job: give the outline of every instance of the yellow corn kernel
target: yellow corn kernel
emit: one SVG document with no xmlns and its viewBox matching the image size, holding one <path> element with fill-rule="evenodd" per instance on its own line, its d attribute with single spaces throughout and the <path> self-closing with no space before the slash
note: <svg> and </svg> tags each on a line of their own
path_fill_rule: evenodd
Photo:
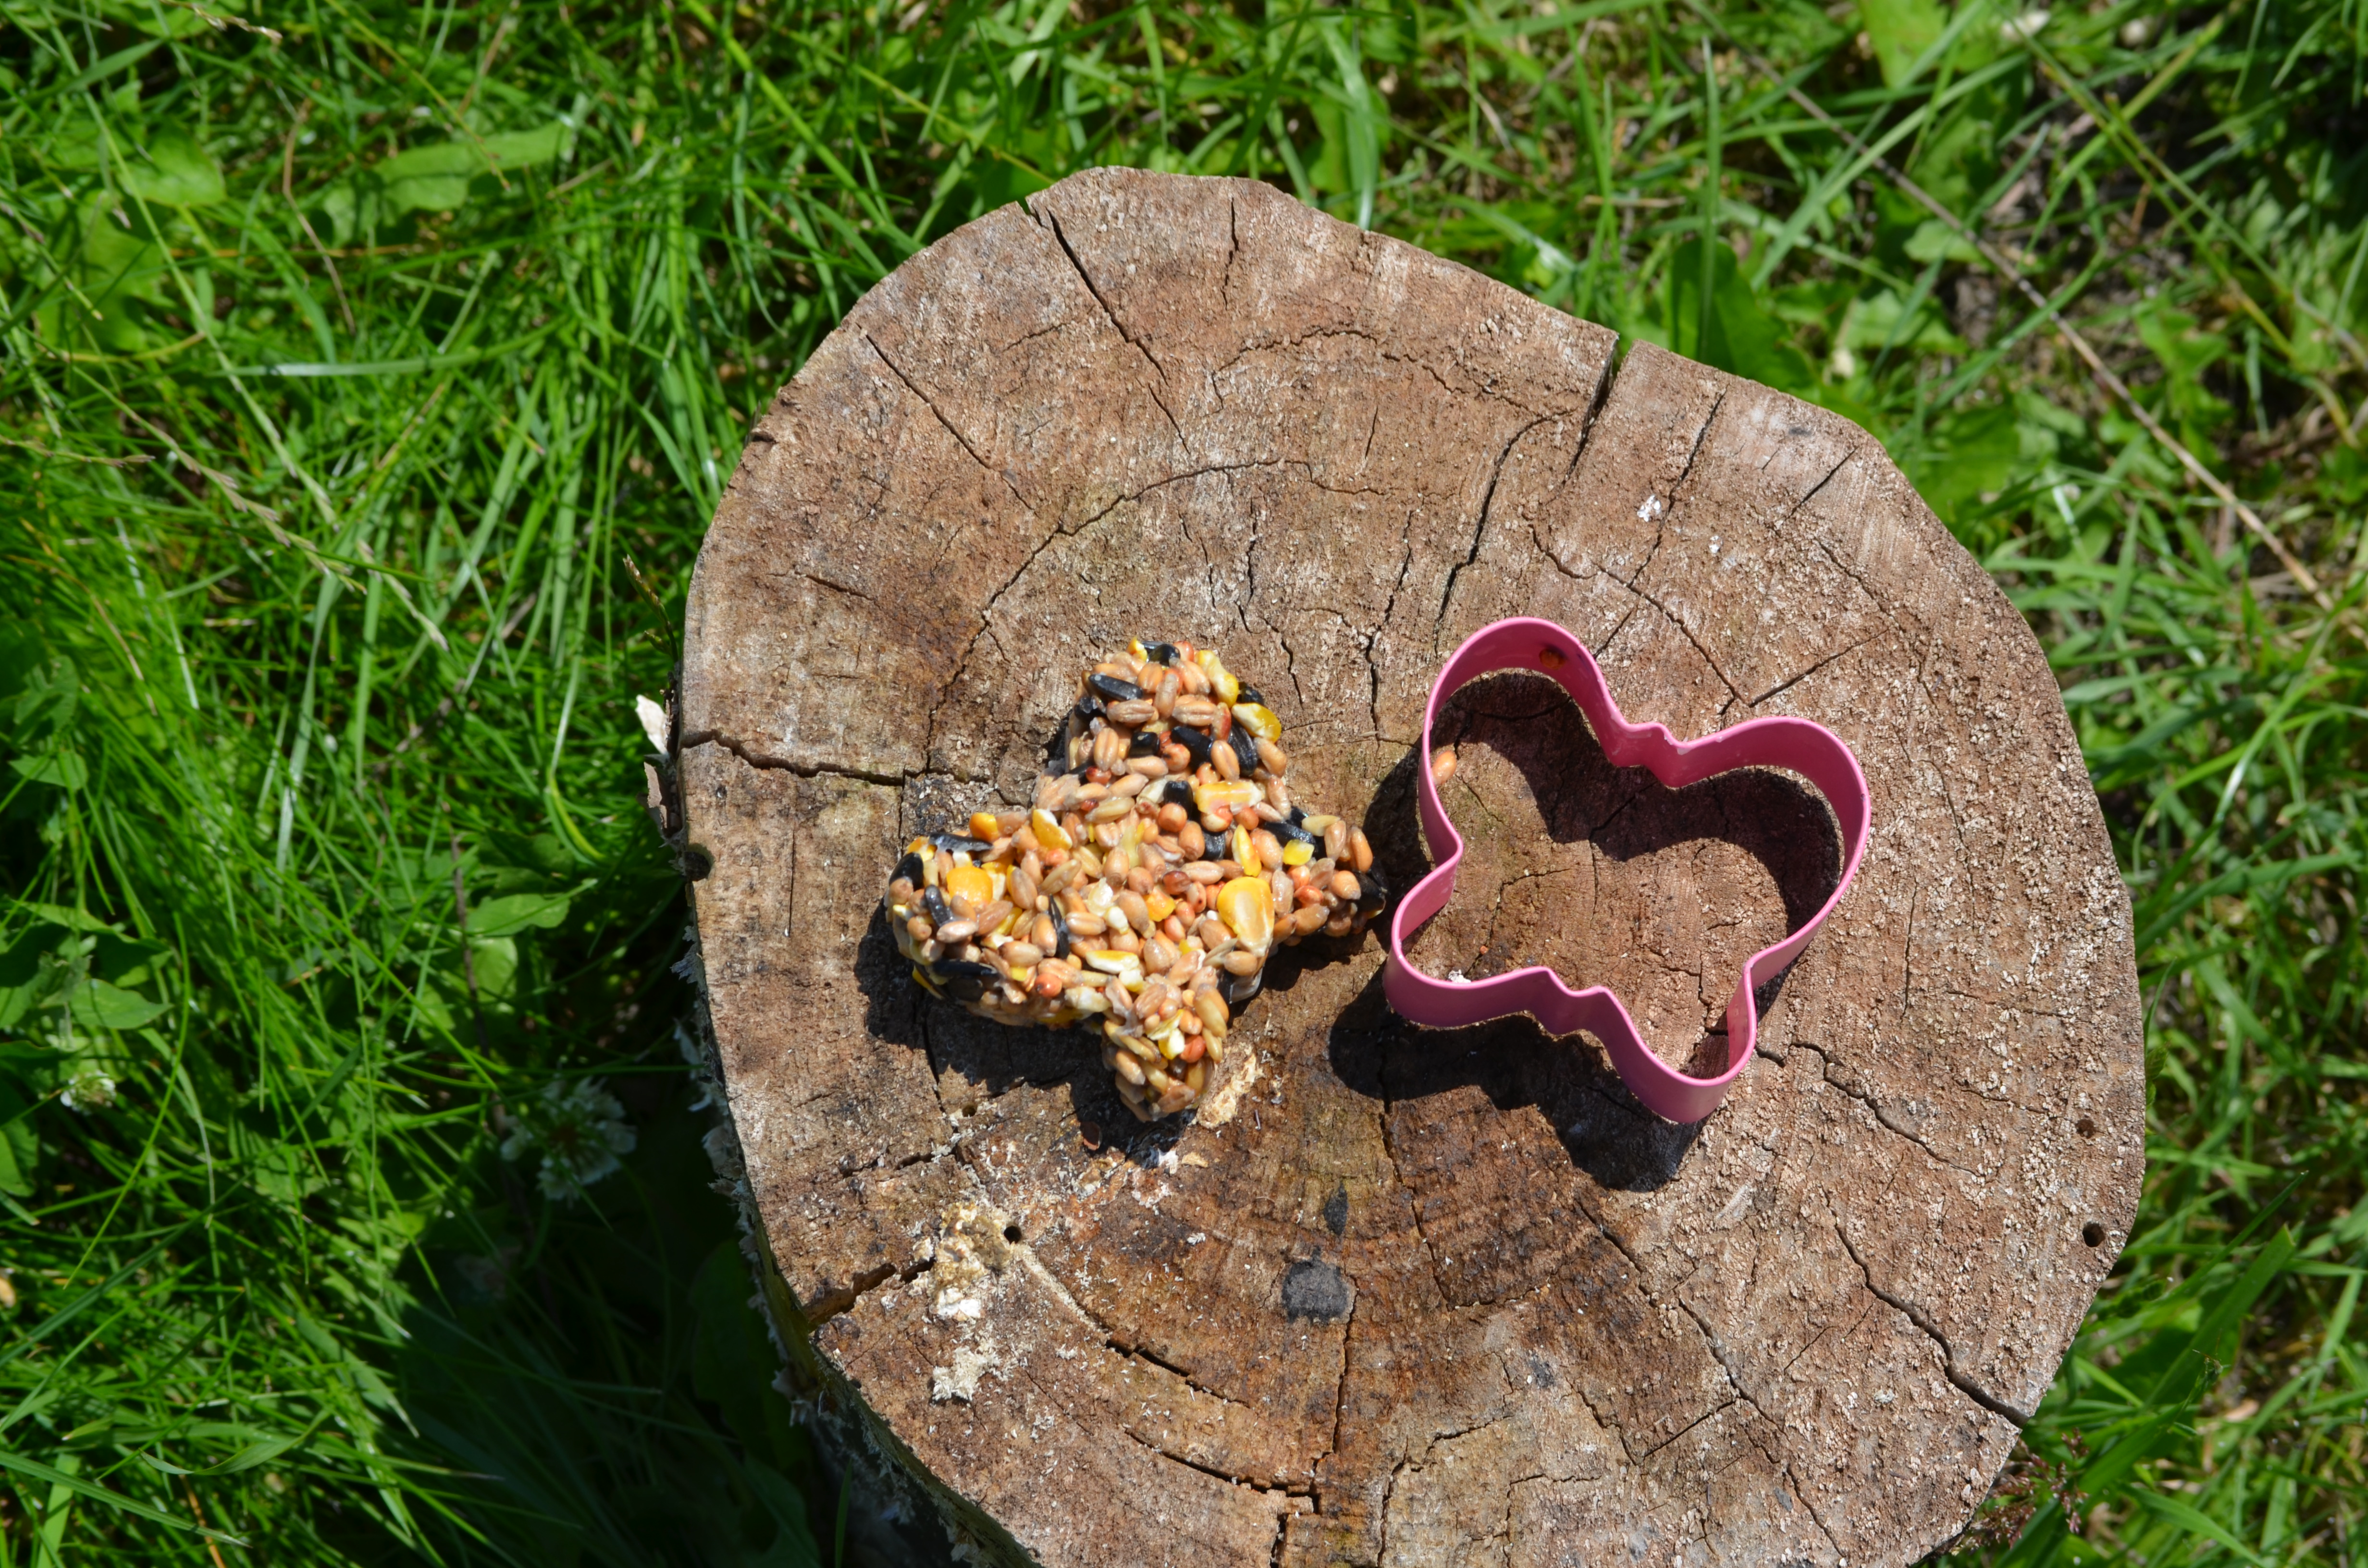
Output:
<svg viewBox="0 0 2368 1568">
<path fill-rule="evenodd" d="M 1222 702 L 1231 707 L 1238 699 L 1240 687 L 1238 679 L 1224 668 L 1214 651 L 1209 651 L 1202 655 L 1202 667 L 1210 678 L 1214 693 Z"/>
<path fill-rule="evenodd" d="M 1237 825 L 1233 832 L 1231 842 L 1234 858 L 1247 873 L 1255 874 L 1261 869 L 1259 857 L 1247 829 Z"/>
<path fill-rule="evenodd" d="M 1156 886 L 1145 897 L 1146 905 L 1155 922 L 1163 921 L 1178 908 L 1174 900 L 1163 890 Z"/>
<path fill-rule="evenodd" d="M 1067 831 L 1047 812 L 1040 808 L 1030 813 L 1030 828 L 1040 846 L 1048 850 L 1068 850 L 1074 847 L 1074 842 Z"/>
<path fill-rule="evenodd" d="M 1270 943 L 1273 930 L 1273 910 L 1272 891 L 1266 878 L 1246 875 L 1226 882 L 1220 890 L 1216 903 L 1217 914 L 1229 931 L 1248 949 L 1262 954 Z"/>
<path fill-rule="evenodd" d="M 1196 804 L 1203 815 L 1217 806 L 1235 811 L 1251 805 L 1263 798 L 1263 790 L 1256 784 L 1247 780 L 1234 783 L 1219 783 L 1196 786 L 1194 792 Z"/>
<path fill-rule="evenodd" d="M 1266 705 L 1256 703 L 1235 703 L 1231 709 L 1234 718 L 1257 739 L 1271 742 L 1279 742 L 1281 731 L 1280 720 Z"/>
<path fill-rule="evenodd" d="M 999 836 L 996 818 L 993 813 L 985 812 L 973 812 L 969 820 L 969 829 L 972 837 L 990 843 Z"/>
<path fill-rule="evenodd" d="M 971 900 L 975 907 L 983 909 L 996 899 L 996 880 L 986 868 L 958 864 L 946 874 L 943 884 L 944 891 L 949 897 L 962 897 Z"/>
<path fill-rule="evenodd" d="M 1283 846 L 1281 858 L 1283 865 L 1287 867 L 1307 864 L 1312 858 L 1314 846 L 1305 840 L 1293 839 Z"/>
</svg>

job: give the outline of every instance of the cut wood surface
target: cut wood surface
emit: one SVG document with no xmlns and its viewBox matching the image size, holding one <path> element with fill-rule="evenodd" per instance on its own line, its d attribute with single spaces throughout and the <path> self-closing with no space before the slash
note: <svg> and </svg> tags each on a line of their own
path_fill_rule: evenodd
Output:
<svg viewBox="0 0 2368 1568">
<path fill-rule="evenodd" d="M 848 1452 L 904 1479 L 973 1554 L 1050 1565 L 1909 1562 L 1952 1538 L 1993 1480 L 2123 1241 L 2142 1174 L 2143 1051 L 2128 904 L 2074 735 L 2033 635 L 1865 433 L 1832 414 L 1640 343 L 1572 318 L 1405 244 L 1343 226 L 1259 184 L 1097 169 L 968 224 L 867 294 L 763 416 L 719 511 L 692 584 L 677 717 L 679 785 L 712 1032 L 780 1328 Z M 1874 791 L 1868 858 L 1842 906 L 1763 1005 L 1761 1056 L 1704 1123 L 1678 1128 L 1642 1111 L 1587 1038 L 1549 1039 L 1524 1017 L 1449 1033 L 1406 1026 L 1383 1003 L 1377 938 L 1292 949 L 1244 1014 L 1209 1106 L 1146 1129 L 1121 1108 L 1087 1033 L 1000 1029 L 918 992 L 875 912 L 900 842 L 982 807 L 1022 804 L 1082 666 L 1133 635 L 1212 642 L 1282 717 L 1297 798 L 1364 824 L 1396 889 L 1427 868 L 1410 788 L 1430 675 L 1472 630 L 1515 613 L 1559 620 L 1597 650 L 1622 709 L 1690 735 L 1776 711 L 1817 719 L 1855 747 Z M 1477 974 L 1539 961 L 1616 990 L 1668 1059 L 1715 1058 L 1736 965 L 1816 906 L 1837 872 L 1830 815 L 1785 775 L 1736 773 L 1678 792 L 1608 765 L 1570 701 L 1532 676 L 1470 687 L 1432 739 L 1457 757 L 1446 801 L 1472 846 L 1454 901 L 1415 946 L 1427 968 Z"/>
</svg>

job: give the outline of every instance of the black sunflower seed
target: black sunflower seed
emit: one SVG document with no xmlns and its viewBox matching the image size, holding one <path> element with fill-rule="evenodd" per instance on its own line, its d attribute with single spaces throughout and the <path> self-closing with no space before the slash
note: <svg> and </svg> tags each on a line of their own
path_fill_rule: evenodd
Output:
<svg viewBox="0 0 2368 1568">
<path fill-rule="evenodd" d="M 902 878 L 916 886 L 921 885 L 925 873 L 918 853 L 915 852 L 905 855 L 896 864 L 892 872 L 891 881 Z"/>
<path fill-rule="evenodd" d="M 1096 671 L 1087 677 L 1090 687 L 1102 698 L 1113 701 L 1140 699 L 1146 695 L 1143 688 L 1131 682 Z"/>
<path fill-rule="evenodd" d="M 923 891 L 923 903 L 933 926 L 950 924 L 954 918 L 953 911 L 938 888 L 930 887 Z"/>
<path fill-rule="evenodd" d="M 1236 724 L 1230 733 L 1228 739 L 1239 760 L 1242 775 L 1245 778 L 1250 778 L 1260 765 L 1257 748 L 1256 737 L 1249 733 L 1246 727 Z"/>
<path fill-rule="evenodd" d="M 968 835 L 946 833 L 931 835 L 931 843 L 940 851 L 950 853 L 967 853 L 979 858 L 988 853 L 992 846 L 989 843 Z"/>
<path fill-rule="evenodd" d="M 942 960 L 933 966 L 935 976 L 950 995 L 962 1002 L 974 1002 L 983 995 L 986 987 L 1001 978 L 996 971 L 985 964 L 954 960 Z"/>
<path fill-rule="evenodd" d="M 1179 653 L 1172 643 L 1159 642 L 1146 645 L 1146 655 L 1151 662 L 1163 665 L 1173 665 L 1177 661 Z"/>
<path fill-rule="evenodd" d="M 1128 756 L 1132 757 L 1156 755 L 1165 737 L 1161 733 L 1147 726 L 1135 733 L 1130 744 Z"/>
<path fill-rule="evenodd" d="M 1294 821 L 1286 819 L 1267 824 L 1279 838 L 1301 842 L 1314 846 L 1319 843 L 1317 835 L 1310 833 Z"/>
</svg>

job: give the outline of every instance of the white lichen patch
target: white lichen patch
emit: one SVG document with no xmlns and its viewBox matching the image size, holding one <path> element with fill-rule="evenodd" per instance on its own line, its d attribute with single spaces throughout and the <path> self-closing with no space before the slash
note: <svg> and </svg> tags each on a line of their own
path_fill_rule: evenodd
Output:
<svg viewBox="0 0 2368 1568">
<path fill-rule="evenodd" d="M 987 1301 L 996 1291 L 998 1278 L 1010 1260 L 1010 1247 L 1003 1233 L 1009 1218 L 990 1206 L 964 1201 L 948 1208 L 941 1216 L 943 1229 L 934 1243 L 930 1278 L 935 1290 L 932 1310 L 936 1317 L 951 1322 L 977 1322 L 984 1316 Z"/>
<path fill-rule="evenodd" d="M 1206 1128 L 1222 1127 L 1231 1120 L 1236 1113 L 1243 1098 L 1260 1075 L 1260 1060 L 1256 1050 L 1246 1045 L 1239 1048 L 1237 1061 L 1217 1088 L 1201 1106 L 1197 1118 L 1198 1125 Z"/>
<path fill-rule="evenodd" d="M 973 1399 L 982 1376 L 996 1364 L 986 1354 L 967 1346 L 955 1350 L 951 1367 L 939 1366 L 932 1368 L 931 1399 L 934 1403 L 953 1401 L 968 1403 Z"/>
</svg>

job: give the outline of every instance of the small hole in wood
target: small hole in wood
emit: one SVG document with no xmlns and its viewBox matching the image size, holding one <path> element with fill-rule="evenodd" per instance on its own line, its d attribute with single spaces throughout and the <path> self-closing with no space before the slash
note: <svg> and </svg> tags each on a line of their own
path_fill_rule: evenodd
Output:
<svg viewBox="0 0 2368 1568">
<path fill-rule="evenodd" d="M 2084 1243 L 2090 1247 L 2100 1246 L 2105 1239 L 2106 1233 L 2105 1228 L 2099 1222 L 2092 1221 L 2084 1225 L 2081 1232 L 2081 1236 Z"/>
<path fill-rule="evenodd" d="M 2097 1135 L 2098 1128 L 2093 1119 L 2084 1116 L 2079 1118 L 2076 1125 L 2077 1131 L 2084 1138 L 2093 1138 Z"/>
<path fill-rule="evenodd" d="M 712 871 L 713 862 L 712 855 L 702 848 L 693 846 L 684 849 L 681 858 L 682 873 L 688 881 L 704 881 Z"/>
<path fill-rule="evenodd" d="M 1003 1233 L 1005 1239 L 1008 1243 L 1018 1244 L 1023 1240 L 1023 1233 L 1019 1224 L 1014 1223 L 1005 1227 Z"/>
</svg>

